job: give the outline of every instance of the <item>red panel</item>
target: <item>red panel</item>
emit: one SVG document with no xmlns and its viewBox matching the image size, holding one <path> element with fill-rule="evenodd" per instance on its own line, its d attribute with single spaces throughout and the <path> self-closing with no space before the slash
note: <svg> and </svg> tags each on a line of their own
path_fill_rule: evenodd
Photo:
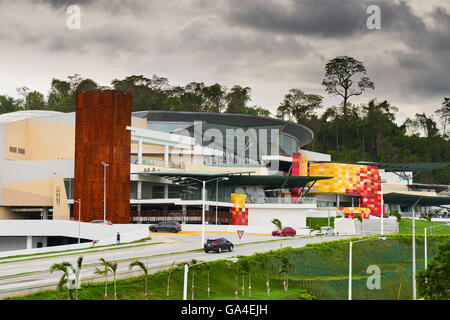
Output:
<svg viewBox="0 0 450 320">
<path fill-rule="evenodd" d="M 101 162 L 110 164 L 106 169 L 106 219 L 114 223 L 129 223 L 130 219 L 130 154 L 131 140 L 130 133 L 125 127 L 131 125 L 131 95 L 115 90 L 95 90 L 86 92 L 78 92 L 76 106 L 75 151 L 74 199 L 81 199 L 81 220 L 87 222 L 97 219 L 103 219 L 104 175 L 104 168 Z M 78 204 L 74 205 L 74 219 L 78 219 Z"/>
</svg>

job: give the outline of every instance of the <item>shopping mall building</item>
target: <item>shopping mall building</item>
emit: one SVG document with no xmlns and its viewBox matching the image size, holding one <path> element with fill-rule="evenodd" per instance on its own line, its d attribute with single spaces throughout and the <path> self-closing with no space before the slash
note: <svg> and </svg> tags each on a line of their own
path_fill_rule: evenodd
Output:
<svg viewBox="0 0 450 320">
<path fill-rule="evenodd" d="M 186 224 L 200 224 L 204 204 L 207 225 L 260 227 L 265 229 L 272 228 L 271 220 L 277 218 L 284 224 L 309 232 L 305 217 L 321 217 L 341 215 L 351 217 L 358 214 L 367 219 L 395 209 L 409 213 L 414 202 L 405 202 L 398 200 L 403 196 L 430 198 L 424 205 L 444 205 L 448 203 L 448 186 L 414 184 L 412 178 L 418 171 L 435 169 L 449 164 L 415 164 L 341 163 L 333 162 L 330 155 L 312 152 L 305 150 L 314 137 L 313 132 L 305 126 L 277 119 L 238 114 L 161 111 L 131 112 L 131 96 L 116 90 L 78 92 L 76 112 L 68 113 L 49 111 L 21 111 L 0 115 L 0 219 L 78 220 L 86 222 L 105 218 L 114 224 L 151 223 L 168 220 L 176 220 Z"/>
</svg>

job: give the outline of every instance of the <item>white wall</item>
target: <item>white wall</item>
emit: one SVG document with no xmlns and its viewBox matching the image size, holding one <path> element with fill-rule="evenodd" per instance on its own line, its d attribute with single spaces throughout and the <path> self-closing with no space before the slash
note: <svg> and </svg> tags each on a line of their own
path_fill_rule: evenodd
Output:
<svg viewBox="0 0 450 320">
<path fill-rule="evenodd" d="M 10 236 L 12 237 L 1 237 L 0 240 L 0 252 L 5 251 L 13 250 L 26 249 L 27 245 L 27 237 L 14 237 Z"/>
<path fill-rule="evenodd" d="M 22 237 L 33 236 L 33 247 L 37 246 L 38 237 L 49 236 L 62 236 L 74 238 L 78 238 L 78 222 L 72 221 L 54 220 L 0 220 L 0 244 L 13 237 Z M 115 244 L 117 231 L 121 236 L 121 243 L 136 241 L 149 237 L 148 225 L 130 224 L 116 224 L 111 226 L 107 225 L 86 223 L 80 223 L 80 237 L 84 239 L 94 240 L 98 240 L 97 245 L 104 245 Z M 37 248 L 21 250 L 17 250 L 12 253 L 8 251 L 7 256 L 15 254 L 28 254 L 53 251 L 83 248 L 92 246 L 92 243 L 83 243 L 81 244 L 56 246 L 44 248 Z M 0 257 L 5 255 L 0 250 Z M 26 248 L 26 239 L 24 248 Z"/>
</svg>

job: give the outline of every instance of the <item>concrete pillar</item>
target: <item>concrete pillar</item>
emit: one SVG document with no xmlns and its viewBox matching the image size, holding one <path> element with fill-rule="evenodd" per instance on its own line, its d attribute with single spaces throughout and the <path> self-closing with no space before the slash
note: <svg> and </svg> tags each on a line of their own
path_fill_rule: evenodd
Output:
<svg viewBox="0 0 450 320">
<path fill-rule="evenodd" d="M 48 220 L 48 219 L 49 208 L 48 207 L 44 207 L 43 210 L 42 215 L 42 219 L 44 220 Z"/>
<path fill-rule="evenodd" d="M 139 137 L 138 144 L 138 164 L 142 164 L 142 149 L 143 151 L 142 144 L 142 137 Z"/>
<path fill-rule="evenodd" d="M 137 184 L 137 199 L 142 199 L 142 181 L 138 181 Z M 142 223 L 141 214 L 141 206 L 139 203 L 137 206 L 137 211 L 139 222 L 140 223 Z"/>
<path fill-rule="evenodd" d="M 164 199 L 168 199 L 169 197 L 168 186 L 166 183 L 164 186 Z"/>
<path fill-rule="evenodd" d="M 166 167 L 169 167 L 169 146 L 167 145 L 165 145 L 164 158 L 164 162 Z"/>
<path fill-rule="evenodd" d="M 27 245 L 26 248 L 28 249 L 32 249 L 32 236 L 27 236 L 26 245 Z"/>
</svg>

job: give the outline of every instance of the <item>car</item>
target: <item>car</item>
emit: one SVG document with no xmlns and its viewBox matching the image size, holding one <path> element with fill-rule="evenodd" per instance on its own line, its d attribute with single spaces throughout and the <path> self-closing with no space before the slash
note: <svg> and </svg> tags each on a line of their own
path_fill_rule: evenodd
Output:
<svg viewBox="0 0 450 320">
<path fill-rule="evenodd" d="M 112 225 L 112 223 L 110 221 L 106 220 L 94 220 L 89 223 L 103 224 L 108 225 Z"/>
<path fill-rule="evenodd" d="M 296 230 L 290 227 L 286 227 L 281 230 L 282 231 L 278 230 L 274 230 L 272 233 L 273 236 L 290 236 L 294 237 L 296 234 Z"/>
<path fill-rule="evenodd" d="M 154 224 L 148 227 L 151 232 L 166 231 L 172 232 L 176 233 L 182 230 L 181 225 L 179 222 L 173 221 L 164 221 L 162 222 L 157 223 L 159 224 Z"/>
<path fill-rule="evenodd" d="M 224 250 L 227 250 L 231 252 L 234 250 L 234 246 L 232 242 L 224 238 L 216 238 L 214 239 L 207 239 L 207 240 L 204 245 L 204 251 L 207 253 L 211 251 L 215 251 L 219 253 L 220 253 Z"/>
<path fill-rule="evenodd" d="M 334 235 L 334 229 L 331 227 L 321 227 L 321 230 L 320 231 L 316 231 L 315 235 L 319 236 L 324 235 Z"/>
</svg>

